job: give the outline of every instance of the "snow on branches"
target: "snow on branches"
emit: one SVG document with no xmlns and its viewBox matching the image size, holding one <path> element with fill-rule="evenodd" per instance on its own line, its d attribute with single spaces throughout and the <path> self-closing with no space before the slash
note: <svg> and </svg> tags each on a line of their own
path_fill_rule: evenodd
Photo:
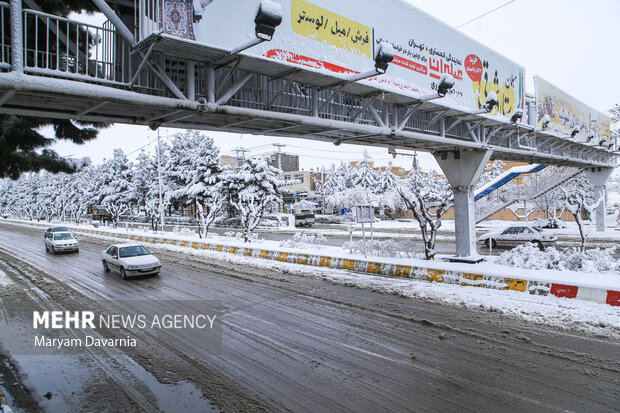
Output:
<svg viewBox="0 0 620 413">
<path fill-rule="evenodd" d="M 564 194 L 565 204 L 566 209 L 572 214 L 578 226 L 581 239 L 581 251 L 584 252 L 589 232 L 583 221 L 584 215 L 591 217 L 596 209 L 603 200 L 602 196 L 595 200 L 594 195 L 592 190 L 592 186 L 586 177 L 581 174 L 571 180 L 564 186 L 560 188 Z"/>
<path fill-rule="evenodd" d="M 441 218 L 451 204 L 453 197 L 452 189 L 446 179 L 438 175 L 433 170 L 426 175 L 418 170 L 413 170 L 408 181 L 399 186 L 397 190 L 406 206 L 413 214 L 419 224 L 424 245 L 425 258 L 428 260 L 433 259 L 435 255 L 435 249 L 436 233 L 441 225 Z"/>
<path fill-rule="evenodd" d="M 239 214 L 241 225 L 245 230 L 244 238 L 246 242 L 250 240 L 252 231 L 258 226 L 268 207 L 279 201 L 279 196 L 282 192 L 281 188 L 286 182 L 279 180 L 280 171 L 269 164 L 267 158 L 263 157 L 247 158 L 241 166 L 238 171 L 228 170 L 221 175 L 221 183 L 220 188 L 222 196 L 222 201 L 226 204 L 229 211 L 234 211 Z"/>
</svg>

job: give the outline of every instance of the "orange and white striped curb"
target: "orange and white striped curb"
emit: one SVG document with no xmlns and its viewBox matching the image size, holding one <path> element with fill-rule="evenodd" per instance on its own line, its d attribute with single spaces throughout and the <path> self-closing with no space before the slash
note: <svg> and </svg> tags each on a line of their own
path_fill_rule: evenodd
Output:
<svg viewBox="0 0 620 413">
<path fill-rule="evenodd" d="M 154 236 L 145 236 L 130 234 L 120 234 L 101 230 L 81 229 L 76 229 L 75 232 L 106 236 L 143 242 L 172 245 L 200 250 L 206 250 L 229 253 L 235 255 L 265 259 L 298 264 L 348 270 L 356 272 L 450 284 L 502 290 L 510 290 L 545 296 L 550 295 L 566 298 L 574 298 L 608 304 L 612 306 L 620 306 L 620 291 L 591 288 L 540 281 L 528 280 L 517 277 L 506 277 L 494 275 L 437 269 L 430 266 L 413 266 L 363 260 L 302 253 L 298 252 L 290 252 L 204 242 L 171 239 Z M 41 226 L 41 224 L 28 224 L 19 222 L 26 225 Z"/>
</svg>

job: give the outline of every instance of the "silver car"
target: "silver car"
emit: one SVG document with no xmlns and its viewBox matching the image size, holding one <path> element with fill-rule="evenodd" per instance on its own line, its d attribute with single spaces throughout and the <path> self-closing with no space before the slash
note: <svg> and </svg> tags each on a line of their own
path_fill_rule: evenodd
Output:
<svg viewBox="0 0 620 413">
<path fill-rule="evenodd" d="M 512 225 L 500 231 L 492 231 L 482 235 L 479 239 L 480 243 L 492 248 L 497 246 L 504 247 L 513 247 L 520 244 L 533 243 L 542 249 L 546 246 L 555 243 L 557 240 L 555 233 L 548 233 L 537 227 L 525 224 Z"/>
<path fill-rule="evenodd" d="M 101 253 L 102 259 L 102 264 L 105 272 L 112 270 L 118 272 L 124 280 L 129 276 L 148 275 L 156 275 L 160 273 L 162 267 L 160 261 L 153 255 L 141 244 L 128 244 L 116 244 L 111 246 Z"/>
<path fill-rule="evenodd" d="M 79 252 L 79 244 L 78 240 L 74 237 L 72 233 L 68 232 L 50 232 L 44 239 L 46 252 L 50 251 L 54 254 L 61 252 Z"/>
</svg>

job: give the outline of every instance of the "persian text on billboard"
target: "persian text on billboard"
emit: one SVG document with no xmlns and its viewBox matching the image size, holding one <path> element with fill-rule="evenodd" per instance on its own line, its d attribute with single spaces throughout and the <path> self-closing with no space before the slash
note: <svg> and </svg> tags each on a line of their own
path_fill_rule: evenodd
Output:
<svg viewBox="0 0 620 413">
<path fill-rule="evenodd" d="M 515 109 L 524 107 L 524 71 L 522 67 L 408 4 L 398 0 L 343 0 L 336 2 L 325 0 L 274 0 L 283 7 L 283 22 L 277 29 L 272 41 L 261 44 L 242 53 L 250 56 L 271 59 L 308 70 L 346 74 L 363 72 L 373 67 L 374 50 L 381 41 L 390 42 L 397 53 L 386 74 L 366 80 L 378 88 L 414 97 L 436 91 L 442 74 L 451 74 L 457 82 L 448 97 L 454 105 L 470 109 L 479 109 L 485 104 L 487 94 L 491 91 L 497 93 L 499 104 L 494 113 L 509 116 Z M 254 19 L 260 0 L 162 0 L 162 30 L 170 35 L 197 41 L 213 47 L 229 50 L 254 38 Z"/>
</svg>

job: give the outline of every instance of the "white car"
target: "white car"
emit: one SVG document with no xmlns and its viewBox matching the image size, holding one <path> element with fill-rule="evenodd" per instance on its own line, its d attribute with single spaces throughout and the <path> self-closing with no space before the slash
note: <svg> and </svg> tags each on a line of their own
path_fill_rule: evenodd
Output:
<svg viewBox="0 0 620 413">
<path fill-rule="evenodd" d="M 479 239 L 480 243 L 493 248 L 497 246 L 506 247 L 512 247 L 526 243 L 533 243 L 542 249 L 547 245 L 554 244 L 557 240 L 557 236 L 553 233 L 545 232 L 537 227 L 525 224 L 517 224 L 498 231 L 492 231 L 482 235 Z"/>
<path fill-rule="evenodd" d="M 79 252 L 79 244 L 78 240 L 74 237 L 72 233 L 68 232 L 52 232 L 48 234 L 47 233 L 44 239 L 46 252 L 50 251 L 54 254 L 61 252 Z"/>
<path fill-rule="evenodd" d="M 119 273 L 123 279 L 133 275 L 156 275 L 160 273 L 161 269 L 161 262 L 153 255 L 141 244 L 128 244 L 116 244 L 111 246 L 106 250 L 102 252 L 102 264 L 105 272 L 113 270 Z"/>
<path fill-rule="evenodd" d="M 52 236 L 52 234 L 59 232 L 70 232 L 68 228 L 63 226 L 58 226 L 56 227 L 51 227 L 47 228 L 44 234 L 44 238 L 48 238 Z"/>
</svg>

